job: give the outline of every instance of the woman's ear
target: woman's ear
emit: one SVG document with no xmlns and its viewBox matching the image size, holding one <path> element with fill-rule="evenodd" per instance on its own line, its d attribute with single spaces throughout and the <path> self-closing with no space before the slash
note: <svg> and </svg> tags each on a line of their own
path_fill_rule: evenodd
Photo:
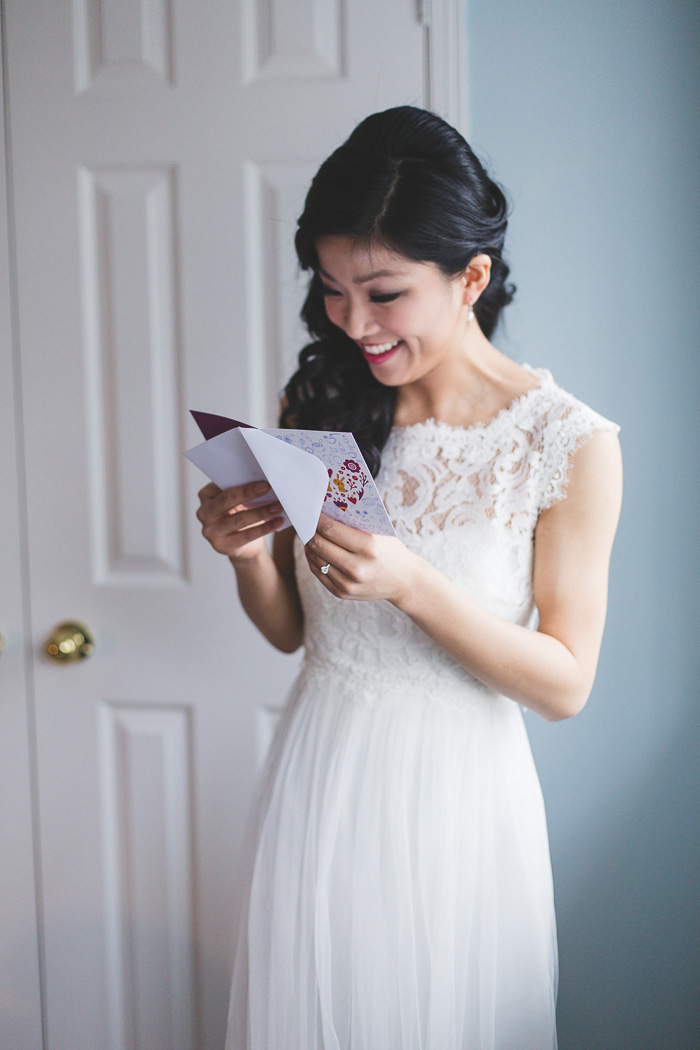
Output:
<svg viewBox="0 0 700 1050">
<path fill-rule="evenodd" d="M 473 305 L 482 293 L 489 283 L 492 263 L 490 256 L 486 254 L 480 254 L 473 257 L 470 261 L 462 277 L 463 287 L 463 300 L 465 304 Z"/>
</svg>

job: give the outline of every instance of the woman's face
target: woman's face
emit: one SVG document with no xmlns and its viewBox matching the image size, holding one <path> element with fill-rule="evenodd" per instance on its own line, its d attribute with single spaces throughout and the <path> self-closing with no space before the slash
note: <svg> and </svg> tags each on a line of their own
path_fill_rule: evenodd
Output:
<svg viewBox="0 0 700 1050">
<path fill-rule="evenodd" d="M 347 236 L 331 235 L 319 238 L 316 245 L 319 262 L 319 274 L 324 288 L 326 312 L 330 320 L 356 342 L 376 378 L 385 385 L 398 386 L 421 380 L 446 363 L 460 350 L 468 322 L 463 278 L 449 280 L 435 264 L 416 262 L 380 246 L 365 245 Z"/>
</svg>

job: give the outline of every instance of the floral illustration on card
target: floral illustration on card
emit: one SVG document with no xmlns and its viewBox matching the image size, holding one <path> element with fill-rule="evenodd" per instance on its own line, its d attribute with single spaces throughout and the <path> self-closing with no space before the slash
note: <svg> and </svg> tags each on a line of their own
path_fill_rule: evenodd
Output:
<svg viewBox="0 0 700 1050">
<path fill-rule="evenodd" d="M 345 511 L 351 506 L 356 506 L 362 498 L 369 478 L 356 460 L 346 458 L 338 469 L 328 469 L 329 483 L 325 499 L 332 502 L 338 509 Z"/>
</svg>

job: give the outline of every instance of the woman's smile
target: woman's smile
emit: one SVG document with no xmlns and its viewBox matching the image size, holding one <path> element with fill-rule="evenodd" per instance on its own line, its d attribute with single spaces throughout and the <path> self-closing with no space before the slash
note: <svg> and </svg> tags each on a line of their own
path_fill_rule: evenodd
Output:
<svg viewBox="0 0 700 1050">
<path fill-rule="evenodd" d="M 317 251 L 327 317 L 354 341 L 379 380 L 391 386 L 413 383 L 446 366 L 445 381 L 448 386 L 449 362 L 462 353 L 467 328 L 463 286 L 459 279 L 450 280 L 432 263 L 417 262 L 379 245 L 366 244 L 341 235 L 329 235 L 318 238 Z"/>
<path fill-rule="evenodd" d="M 366 359 L 372 364 L 378 365 L 388 361 L 401 346 L 402 340 L 396 340 L 392 342 L 378 343 L 360 342 L 359 344 Z"/>
</svg>

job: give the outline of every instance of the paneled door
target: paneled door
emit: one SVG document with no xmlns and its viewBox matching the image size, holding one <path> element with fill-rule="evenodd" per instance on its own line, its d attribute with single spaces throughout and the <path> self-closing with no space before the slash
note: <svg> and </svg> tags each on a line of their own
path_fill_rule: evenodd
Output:
<svg viewBox="0 0 700 1050">
<path fill-rule="evenodd" d="M 232 571 L 203 541 L 193 513 L 202 479 L 181 455 L 197 438 L 188 407 L 270 423 L 279 390 L 303 338 L 296 318 L 301 291 L 292 253 L 294 223 L 313 169 L 367 112 L 404 102 L 424 104 L 437 37 L 413 0 L 9 0 L 2 5 L 8 108 L 9 244 L 18 425 L 2 436 L 21 448 L 3 551 L 17 568 L 0 621 L 10 638 L 27 634 L 26 660 L 20 641 L 0 656 L 2 739 L 10 710 L 21 776 L 12 802 L 18 877 L 0 866 L 0 896 L 20 892 L 11 936 L 0 948 L 0 995 L 19 1004 L 9 1050 L 35 1050 L 39 1020 L 46 1050 L 221 1050 L 231 963 L 238 849 L 256 770 L 298 659 L 278 656 L 258 637 L 238 608 Z M 76 621 L 95 637 L 87 657 L 64 661 L 57 626 Z M 25 878 L 31 870 L 30 785 L 37 909 Z M 439 26 L 449 54 L 456 27 Z M 432 91 L 438 88 L 447 62 L 432 71 Z"/>
</svg>

